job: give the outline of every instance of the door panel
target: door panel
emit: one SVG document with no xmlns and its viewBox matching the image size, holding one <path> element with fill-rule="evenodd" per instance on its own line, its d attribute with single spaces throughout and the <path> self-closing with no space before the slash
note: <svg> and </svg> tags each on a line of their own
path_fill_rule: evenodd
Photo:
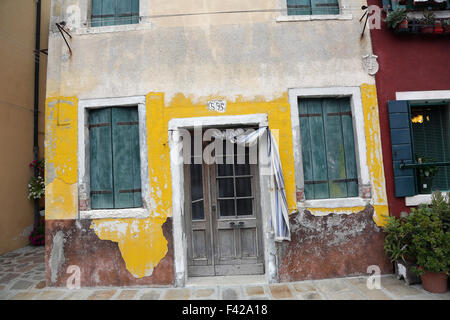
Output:
<svg viewBox="0 0 450 320">
<path fill-rule="evenodd" d="M 259 200 L 258 175 L 257 165 L 249 164 L 248 148 L 234 146 L 233 154 L 227 154 L 224 158 L 224 164 L 203 165 L 185 165 L 185 189 L 186 229 L 188 244 L 188 276 L 255 274 L 263 274 L 264 271 Z"/>
</svg>

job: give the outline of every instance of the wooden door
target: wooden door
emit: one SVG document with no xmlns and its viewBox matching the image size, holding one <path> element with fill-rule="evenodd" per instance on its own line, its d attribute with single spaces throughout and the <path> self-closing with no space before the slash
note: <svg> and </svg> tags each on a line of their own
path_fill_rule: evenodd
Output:
<svg viewBox="0 0 450 320">
<path fill-rule="evenodd" d="M 249 164 L 248 148 L 242 148 L 245 153 L 238 155 L 241 149 L 234 146 L 234 154 L 226 156 L 222 164 L 195 164 L 193 156 L 190 165 L 185 165 L 185 211 L 188 257 L 188 276 L 197 276 L 257 274 L 264 274 L 262 234 L 259 193 L 258 170 L 257 164 Z"/>
</svg>

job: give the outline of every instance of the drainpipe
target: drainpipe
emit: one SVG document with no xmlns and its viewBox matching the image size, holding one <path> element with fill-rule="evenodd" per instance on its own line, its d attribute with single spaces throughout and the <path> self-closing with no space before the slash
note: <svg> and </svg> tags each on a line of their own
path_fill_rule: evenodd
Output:
<svg viewBox="0 0 450 320">
<path fill-rule="evenodd" d="M 40 48 L 40 37 L 41 15 L 41 0 L 37 0 L 36 18 L 36 22 L 35 51 L 35 64 L 34 87 L 34 116 L 33 139 L 33 148 L 34 160 L 38 161 L 39 154 L 38 135 L 38 124 L 39 102 L 39 70 Z M 40 214 L 39 209 L 39 199 L 34 199 L 34 225 L 37 226 L 39 225 Z M 37 177 L 39 173 L 37 165 L 34 170 L 34 176 Z"/>
</svg>

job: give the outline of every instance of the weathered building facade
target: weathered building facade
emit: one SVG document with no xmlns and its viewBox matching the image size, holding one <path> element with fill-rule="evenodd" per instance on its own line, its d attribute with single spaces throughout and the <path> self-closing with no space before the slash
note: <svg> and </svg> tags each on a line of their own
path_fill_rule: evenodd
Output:
<svg viewBox="0 0 450 320">
<path fill-rule="evenodd" d="M 63 286 L 69 278 L 68 267 L 79 266 L 82 286 L 113 285 L 184 285 L 188 279 L 201 275 L 262 274 L 268 282 L 334 277 L 367 273 L 368 266 L 376 265 L 384 272 L 390 272 L 391 266 L 384 255 L 382 225 L 384 216 L 389 214 L 386 195 L 375 82 L 364 67 L 362 57 L 372 53 L 369 33 L 361 38 L 362 26 L 358 20 L 364 1 L 310 2 L 303 4 L 285 0 L 231 1 L 128 1 L 126 9 L 113 1 L 54 0 L 52 6 L 46 112 L 46 254 L 48 285 Z M 180 133 L 198 129 L 269 128 L 276 138 L 281 162 L 287 206 L 290 213 L 290 241 L 275 241 L 273 213 L 277 207 L 271 175 L 264 174 L 264 164 L 211 164 L 203 162 L 187 165 L 179 162 Z M 52 26 L 64 20 L 71 36 L 67 46 L 59 31 Z M 258 143 L 258 157 L 269 152 L 268 144 L 262 138 Z"/>
</svg>

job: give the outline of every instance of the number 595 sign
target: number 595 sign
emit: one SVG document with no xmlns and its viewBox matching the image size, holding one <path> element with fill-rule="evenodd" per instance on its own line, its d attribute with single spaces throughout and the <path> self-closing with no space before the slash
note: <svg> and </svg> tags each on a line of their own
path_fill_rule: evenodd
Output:
<svg viewBox="0 0 450 320">
<path fill-rule="evenodd" d="M 221 112 L 225 112 L 226 110 L 226 100 L 211 100 L 207 102 L 208 110 L 212 111 Z"/>
</svg>

